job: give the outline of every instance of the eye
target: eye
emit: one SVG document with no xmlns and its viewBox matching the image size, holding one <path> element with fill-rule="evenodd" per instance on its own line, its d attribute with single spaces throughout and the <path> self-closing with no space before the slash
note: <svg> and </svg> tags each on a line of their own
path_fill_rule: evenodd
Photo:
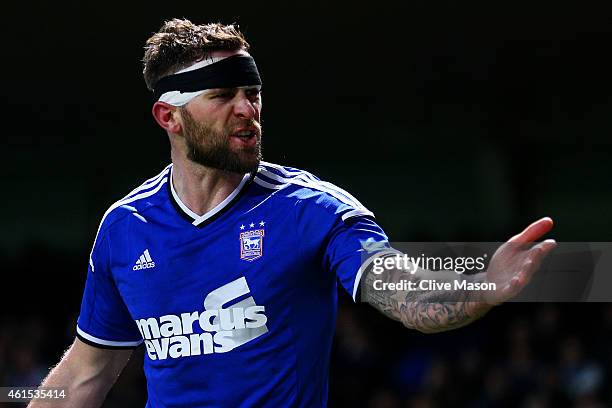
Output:
<svg viewBox="0 0 612 408">
<path fill-rule="evenodd" d="M 251 88 L 246 91 L 247 95 L 252 96 L 256 96 L 260 94 L 260 90 L 256 88 Z"/>
<path fill-rule="evenodd" d="M 220 99 L 225 100 L 232 99 L 235 95 L 235 91 L 234 91 L 230 89 L 223 90 L 221 89 L 215 92 L 212 92 L 210 98 L 213 99 Z"/>
<path fill-rule="evenodd" d="M 212 96 L 213 99 L 218 98 L 227 99 L 232 97 L 233 96 L 231 92 L 221 92 Z"/>
<path fill-rule="evenodd" d="M 256 88 L 251 88 L 253 89 L 249 89 L 245 92 L 247 96 L 247 97 L 253 100 L 258 100 L 261 94 L 261 90 Z"/>
</svg>

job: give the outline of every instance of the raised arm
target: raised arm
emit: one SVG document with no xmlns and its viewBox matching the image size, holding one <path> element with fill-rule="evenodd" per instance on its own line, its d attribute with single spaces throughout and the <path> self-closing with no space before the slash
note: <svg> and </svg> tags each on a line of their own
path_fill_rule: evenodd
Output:
<svg viewBox="0 0 612 408">
<path fill-rule="evenodd" d="M 400 321 L 407 327 L 426 333 L 432 333 L 450 330 L 464 326 L 483 316 L 495 305 L 502 303 L 518 294 L 528 283 L 545 256 L 556 245 L 554 240 L 547 240 L 532 246 L 531 243 L 539 239 L 553 227 L 551 218 L 543 218 L 530 225 L 521 233 L 513 237 L 496 251 L 491 260 L 486 272 L 473 275 L 459 275 L 451 271 L 434 272 L 420 269 L 415 273 L 400 269 L 388 270 L 378 276 L 370 268 L 361 284 L 362 300 L 367 302 L 392 319 Z M 386 283 L 412 282 L 413 287 L 418 287 L 419 282 L 425 279 L 434 279 L 438 282 L 452 282 L 456 280 L 466 280 L 471 283 L 494 283 L 497 289 L 488 291 L 460 290 L 434 290 L 430 291 L 408 290 L 396 290 L 388 286 L 383 290 L 376 290 Z M 376 280 L 380 281 L 374 286 Z"/>
<path fill-rule="evenodd" d="M 62 358 L 58 365 L 53 368 L 40 387 L 66 388 L 67 398 L 51 402 L 48 400 L 32 401 L 27 408 L 66 408 L 97 407 L 101 406 L 107 393 L 115 382 L 128 361 L 132 353 L 132 349 L 126 350 L 120 350 L 96 348 L 76 339 L 75 341 Z"/>
</svg>

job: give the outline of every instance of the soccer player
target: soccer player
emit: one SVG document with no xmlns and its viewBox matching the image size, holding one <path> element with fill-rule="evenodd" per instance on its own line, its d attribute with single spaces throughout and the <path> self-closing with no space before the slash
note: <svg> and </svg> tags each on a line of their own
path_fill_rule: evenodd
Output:
<svg viewBox="0 0 612 408">
<path fill-rule="evenodd" d="M 144 343 L 148 399 L 147 407 L 320 407 L 326 405 L 330 353 L 336 318 L 337 282 L 354 298 L 367 301 L 386 315 L 422 332 L 436 332 L 460 327 L 484 315 L 491 307 L 512 297 L 526 285 L 544 255 L 555 245 L 551 239 L 532 246 L 523 245 L 537 240 L 553 226 L 549 218 L 540 219 L 499 249 L 493 257 L 486 272 L 461 278 L 476 282 L 496 282 L 499 289 L 480 296 L 465 290 L 457 299 L 448 291 L 377 291 L 372 288 L 371 256 L 384 257 L 394 252 L 371 212 L 349 193 L 302 170 L 261 161 L 261 80 L 247 41 L 235 26 L 218 24 L 196 25 L 187 20 L 171 20 L 145 43 L 144 79 L 154 98 L 152 115 L 169 136 L 172 163 L 111 206 L 103 216 L 90 255 L 87 279 L 74 343 L 43 383 L 44 387 L 66 387 L 68 398 L 60 406 L 99 407 L 135 348 Z M 404 277 L 416 282 L 424 276 L 399 269 L 376 277 L 390 282 Z M 31 407 L 53 404 L 32 402 Z"/>
</svg>

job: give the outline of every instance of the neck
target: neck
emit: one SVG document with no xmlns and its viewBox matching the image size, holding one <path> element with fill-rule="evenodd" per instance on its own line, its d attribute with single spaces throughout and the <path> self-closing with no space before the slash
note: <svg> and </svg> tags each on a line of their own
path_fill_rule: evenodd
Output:
<svg viewBox="0 0 612 408">
<path fill-rule="evenodd" d="M 200 165 L 189 160 L 183 155 L 176 154 L 176 152 L 172 151 L 172 160 L 173 164 L 172 179 L 173 186 L 181 201 L 192 211 L 196 214 L 202 215 L 213 209 L 230 195 L 240 183 L 244 175 L 229 172 Z"/>
</svg>

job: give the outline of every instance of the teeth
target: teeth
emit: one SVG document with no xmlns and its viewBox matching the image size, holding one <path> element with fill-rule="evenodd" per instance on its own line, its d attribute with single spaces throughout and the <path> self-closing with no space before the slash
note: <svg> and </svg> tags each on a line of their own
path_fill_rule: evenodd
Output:
<svg viewBox="0 0 612 408">
<path fill-rule="evenodd" d="M 251 135 L 251 131 L 242 131 L 237 133 L 238 136 L 249 136 Z"/>
</svg>

